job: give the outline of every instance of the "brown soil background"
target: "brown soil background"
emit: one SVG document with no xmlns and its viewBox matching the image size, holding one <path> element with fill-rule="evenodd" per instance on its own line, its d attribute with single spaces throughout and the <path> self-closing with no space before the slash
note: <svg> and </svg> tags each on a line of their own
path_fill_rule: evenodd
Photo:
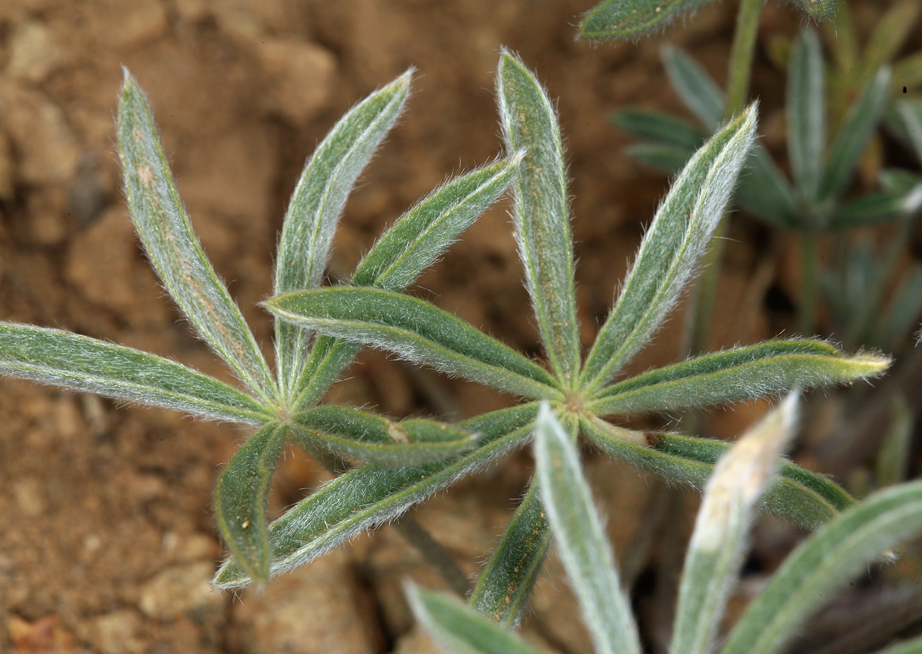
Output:
<svg viewBox="0 0 922 654">
<path fill-rule="evenodd" d="M 568 153 L 583 341 L 589 345 L 668 180 L 632 162 L 622 151 L 630 140 L 611 127 L 607 115 L 630 104 L 682 112 L 658 62 L 663 40 L 688 48 L 722 83 L 736 2 L 714 3 L 687 22 L 641 42 L 596 47 L 574 42 L 575 22 L 594 0 L 436 2 L 432 0 L 225 0 L 1 0 L 0 9 L 0 314 L 4 320 L 58 327 L 165 355 L 226 380 L 230 374 L 189 330 L 159 286 L 135 239 L 121 194 L 113 127 L 123 64 L 138 78 L 153 106 L 182 193 L 204 247 L 269 351 L 271 321 L 255 304 L 270 294 L 273 251 L 285 206 L 304 161 L 341 114 L 368 93 L 413 66 L 417 69 L 408 109 L 346 206 L 330 264 L 331 278 L 345 276 L 386 225 L 448 176 L 490 160 L 501 151 L 492 78 L 501 44 L 519 53 L 556 98 Z M 0 652 L 166 653 L 171 652 L 429 652 L 431 646 L 415 631 L 400 592 L 404 578 L 439 587 L 439 580 L 389 526 L 271 584 L 265 593 L 217 594 L 207 584 L 223 552 L 209 508 L 215 476 L 247 433 L 164 411 L 123 406 L 97 398 L 2 378 L 0 385 Z M 488 212 L 413 290 L 521 350 L 540 355 L 504 203 Z M 792 329 L 790 314 L 766 308 L 769 285 L 796 298 L 797 275 L 782 251 L 768 277 L 756 275 L 770 239 L 763 228 L 745 218 L 734 221 L 715 319 L 714 347 L 757 341 Z M 531 471 L 526 452 L 424 504 L 416 515 L 474 574 L 514 508 Z M 461 417 L 506 405 L 509 398 L 366 352 L 332 394 L 335 401 L 371 406 L 393 416 L 420 414 Z M 592 454 L 587 464 L 620 556 L 629 549 L 651 495 L 666 494 L 661 484 Z M 591 651 L 565 583 L 552 560 L 525 627 L 531 639 L 547 651 Z M 762 130 L 774 150 L 783 144 L 780 113 L 784 80 L 764 54 L 772 39 L 793 37 L 805 20 L 789 6 L 767 6 L 753 93 L 763 98 Z M 276 514 L 328 477 L 309 460 L 291 450 L 279 470 L 271 510 Z M 683 320 L 676 316 L 633 366 L 640 370 L 677 359 Z M 659 647 L 665 604 L 643 589 L 655 575 L 645 572 L 636 594 L 653 648 Z M 797 532 L 769 522 L 760 526 L 761 564 L 769 568 L 790 546 Z M 710 413 L 711 432 L 728 438 L 740 432 L 762 405 Z M 880 3 L 852 2 L 862 25 L 872 24 Z M 822 461 L 806 446 L 799 459 L 822 470 Z M 648 570 L 646 549 L 636 571 Z"/>
</svg>

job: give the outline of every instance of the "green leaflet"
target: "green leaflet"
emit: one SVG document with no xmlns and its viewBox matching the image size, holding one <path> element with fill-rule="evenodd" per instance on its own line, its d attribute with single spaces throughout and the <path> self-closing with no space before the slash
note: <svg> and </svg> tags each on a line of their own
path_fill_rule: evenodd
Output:
<svg viewBox="0 0 922 654">
<path fill-rule="evenodd" d="M 747 163 L 747 169 L 740 177 L 735 197 L 737 204 L 748 213 L 762 220 L 770 225 L 778 227 L 795 228 L 801 223 L 800 210 L 795 200 L 795 194 L 790 184 L 766 150 L 758 142 L 753 148 Z"/>
<path fill-rule="evenodd" d="M 771 478 L 786 445 L 793 435 L 798 395 L 793 393 L 779 406 L 748 431 L 718 462 L 706 487 L 684 563 L 670 651 L 686 654 L 708 654 L 714 650 L 714 640 L 731 590 L 737 579 L 756 502 Z"/>
<path fill-rule="evenodd" d="M 760 595 L 751 603 L 730 634 L 721 654 L 771 654 L 780 650 L 786 642 L 811 615 L 840 588 L 900 542 L 922 531 L 922 482 L 912 482 L 883 490 L 872 495 L 826 524 L 792 553 L 771 579 Z"/>
<path fill-rule="evenodd" d="M 419 419 L 414 419 L 396 423 L 382 417 L 348 407 L 326 405 L 312 408 L 295 415 L 293 430 L 294 440 L 302 446 L 306 440 L 311 448 L 326 449 L 344 458 L 353 458 L 365 463 L 371 463 L 383 466 L 413 466 L 443 459 L 474 448 L 477 443 L 477 436 L 443 423 Z"/>
<path fill-rule="evenodd" d="M 531 432 L 531 424 L 537 412 L 537 404 L 529 403 L 462 422 L 459 426 L 466 431 L 485 434 L 478 448 L 472 452 L 437 462 L 402 468 L 387 468 L 369 465 L 354 469 L 336 478 L 297 504 L 271 525 L 269 531 L 270 545 L 273 551 L 271 576 L 307 563 L 360 533 L 396 518 L 409 507 L 491 461 L 496 457 L 520 444 Z M 230 558 L 219 569 L 212 583 L 219 588 L 234 588 L 248 585 L 251 581 L 246 573 Z"/>
<path fill-rule="evenodd" d="M 721 217 L 754 138 L 757 108 L 753 105 L 714 136 L 695 154 L 674 184 L 646 233 L 617 303 L 610 313 L 587 357 L 580 380 L 587 393 L 592 393 L 612 379 L 649 340 L 674 305 L 695 268 Z"/>
<path fill-rule="evenodd" d="M 851 106 L 830 147 L 827 166 L 820 185 L 820 200 L 838 197 L 845 189 L 854 172 L 858 161 L 881 117 L 887 98 L 887 91 L 890 80 L 890 69 L 884 66 L 865 89 L 856 103 Z"/>
<path fill-rule="evenodd" d="M 825 105 L 825 83 L 821 44 L 815 31 L 806 28 L 796 41 L 792 50 L 788 68 L 787 101 L 786 105 L 788 146 L 793 174 L 797 187 L 808 202 L 818 201 L 820 180 L 822 175 L 826 142 Z"/>
<path fill-rule="evenodd" d="M 688 150 L 689 154 L 682 165 L 705 143 L 706 136 L 688 122 L 668 114 L 641 109 L 630 109 L 615 113 L 612 117 L 612 121 L 617 127 L 634 136 L 642 138 Z"/>
<path fill-rule="evenodd" d="M 548 372 L 518 353 L 454 316 L 421 300 L 382 289 L 335 287 L 292 293 L 271 299 L 264 304 L 274 314 L 330 336 L 363 342 L 394 353 L 407 360 L 423 364 L 529 398 L 557 398 L 561 396 Z"/>
<path fill-rule="evenodd" d="M 571 387 L 577 376 L 580 363 L 580 344 L 575 301 L 573 249 L 562 147 L 558 122 L 548 96 L 534 76 L 517 57 L 504 50 L 501 55 L 497 79 L 497 94 L 504 136 L 509 152 L 527 151 L 515 179 L 515 214 L 516 236 L 526 275 L 526 285 L 529 291 L 546 351 L 553 371 L 564 387 Z"/>
<path fill-rule="evenodd" d="M 870 353 L 848 356 L 830 344 L 819 341 L 802 339 L 767 341 L 759 344 L 705 355 L 629 378 L 602 390 L 595 399 L 587 404 L 588 409 L 600 415 L 607 415 L 679 409 L 742 401 L 784 392 L 794 387 L 814 387 L 846 382 L 882 373 L 890 364 L 890 358 Z"/>
<path fill-rule="evenodd" d="M 412 74 L 410 70 L 351 109 L 333 128 L 320 144 L 305 166 L 291 199 L 284 221 L 277 254 L 274 290 L 276 294 L 320 286 L 334 232 L 344 204 L 358 177 L 401 112 L 408 95 Z M 280 380 L 286 395 L 296 395 L 310 333 L 296 326 L 277 320 L 275 327 L 276 356 Z"/>
<path fill-rule="evenodd" d="M 411 584 L 407 588 L 407 594 L 413 612 L 417 619 L 433 636 L 437 643 L 447 651 L 456 654 L 539 654 L 539 652 L 511 633 L 460 602 L 457 598 L 445 594 L 422 590 Z"/>
<path fill-rule="evenodd" d="M 815 20 L 820 21 L 831 17 L 836 8 L 837 0 L 794 0 L 797 4 Z"/>
<path fill-rule="evenodd" d="M 215 491 L 214 506 L 217 523 L 237 563 L 253 581 L 264 583 L 268 581 L 270 568 L 270 553 L 266 514 L 269 488 L 274 471 L 288 435 L 287 427 L 274 423 L 268 423 L 261 428 L 240 447 L 218 479 Z"/>
<path fill-rule="evenodd" d="M 276 386 L 254 337 L 224 285 L 218 278 L 200 245 L 180 200 L 147 100 L 132 76 L 126 71 L 119 104 L 117 129 L 118 147 L 124 173 L 125 189 L 132 218 L 147 254 L 167 290 L 204 340 L 226 361 L 243 381 L 267 404 L 275 403 Z"/>
<path fill-rule="evenodd" d="M 838 207 L 830 220 L 829 229 L 849 229 L 873 225 L 906 216 L 912 215 L 922 209 L 922 182 L 919 185 L 909 189 L 887 190 L 862 196 Z"/>
<path fill-rule="evenodd" d="M 687 163 L 689 159 L 693 156 L 695 151 L 681 146 L 653 143 L 641 143 L 628 146 L 625 150 L 631 157 L 648 166 L 665 173 L 678 173 Z"/>
<path fill-rule="evenodd" d="M 589 488 L 582 473 L 578 452 L 574 444 L 578 427 L 572 419 L 568 435 L 544 403 L 536 421 L 535 455 L 537 480 L 557 547 L 579 602 L 597 654 L 638 654 L 642 651 L 629 600 L 621 589 L 611 549 L 593 504 Z"/>
<path fill-rule="evenodd" d="M 10 376 L 131 401 L 183 411 L 200 417 L 252 424 L 262 424 L 272 419 L 265 408 L 253 398 L 222 382 L 173 361 L 144 352 L 60 330 L 0 322 L 0 373 Z"/>
<path fill-rule="evenodd" d="M 551 535 L 534 477 L 528 491 L 505 529 L 501 539 L 494 549 L 470 596 L 470 605 L 479 612 L 510 629 L 517 625 L 525 609 L 533 587 L 542 569 L 550 545 Z"/>
<path fill-rule="evenodd" d="M 446 248 L 464 231 L 505 191 L 515 174 L 523 155 L 519 153 L 451 180 L 428 196 L 409 211 L 382 236 L 358 265 L 350 282 L 354 286 L 372 286 L 400 292 L 410 284 L 443 253 Z"/>
<path fill-rule="evenodd" d="M 700 490 L 711 476 L 714 465 L 731 446 L 727 443 L 671 434 L 634 432 L 613 426 L 596 418 L 581 420 L 581 424 L 588 438 L 605 452 L 634 466 L 653 473 L 668 481 L 681 483 Z M 779 479 L 767 490 L 760 503 L 762 509 L 785 520 L 810 528 L 815 528 L 854 504 L 854 500 L 838 486 L 825 478 L 783 460 L 779 470 Z"/>
<path fill-rule="evenodd" d="M 662 47 L 662 57 L 665 69 L 671 83 L 687 106 L 708 131 L 716 132 L 724 119 L 726 101 L 723 93 L 701 66 L 682 50 L 667 44 Z"/>
<path fill-rule="evenodd" d="M 606 0 L 589 11 L 583 18 L 579 27 L 579 39 L 615 39 L 636 37 L 652 30 L 666 25 L 679 15 L 690 11 L 709 2 L 710 0 Z"/>
</svg>

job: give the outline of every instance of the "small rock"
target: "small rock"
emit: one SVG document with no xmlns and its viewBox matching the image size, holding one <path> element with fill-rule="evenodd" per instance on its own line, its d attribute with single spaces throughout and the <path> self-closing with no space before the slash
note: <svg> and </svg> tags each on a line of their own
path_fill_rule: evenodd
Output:
<svg viewBox="0 0 922 654">
<path fill-rule="evenodd" d="M 144 629 L 142 620 L 135 612 L 127 609 L 116 611 L 102 615 L 92 620 L 80 630 L 79 636 L 88 642 L 102 654 L 140 654 L 145 651 Z"/>
<path fill-rule="evenodd" d="M 273 579 L 263 592 L 247 591 L 242 602 L 236 603 L 233 608 L 233 619 L 242 653 L 283 652 L 290 654 L 363 654 L 381 650 L 381 636 L 372 623 L 371 616 L 362 611 L 349 556 L 342 550 L 335 550 L 312 563 Z"/>
<path fill-rule="evenodd" d="M 18 507 L 23 514 L 28 517 L 38 517 L 46 510 L 47 503 L 44 489 L 40 480 L 34 477 L 29 477 L 16 481 L 13 485 L 13 493 Z"/>
<path fill-rule="evenodd" d="M 133 228 L 122 207 L 112 207 L 86 229 L 78 233 L 71 243 L 67 256 L 65 271 L 66 278 L 91 302 L 117 311 L 122 315 L 133 315 L 138 307 L 137 295 L 132 283 L 135 277 L 132 273 L 137 253 L 136 239 Z"/>
<path fill-rule="evenodd" d="M 270 84 L 270 91 L 264 95 L 265 108 L 272 113 L 276 113 L 296 125 L 303 124 L 315 116 L 327 103 L 331 93 L 332 82 L 336 68 L 336 58 L 327 50 L 317 45 L 293 40 L 272 40 L 259 45 L 258 55 Z"/>
<path fill-rule="evenodd" d="M 65 654 L 77 651 L 75 641 L 72 635 L 63 628 L 59 616 L 51 615 L 29 622 L 17 616 L 10 616 L 7 622 L 7 629 L 14 648 L 13 654 L 40 653 L 44 652 L 60 654 Z"/>
<path fill-rule="evenodd" d="M 76 170 L 80 156 L 76 140 L 68 125 L 63 112 L 60 107 L 38 92 L 10 84 L 0 85 L 0 111 L 4 116 L 6 130 L 19 161 L 18 173 L 21 180 L 27 184 L 42 185 L 58 184 L 71 180 Z"/>
<path fill-rule="evenodd" d="M 11 77 L 35 83 L 41 82 L 54 70 L 62 65 L 67 60 L 67 54 L 60 44 L 60 39 L 55 37 L 45 24 L 37 21 L 30 21 L 19 25 L 16 29 L 11 40 L 10 49 L 10 59 L 6 70 Z"/>
<path fill-rule="evenodd" d="M 226 596 L 213 590 L 210 585 L 210 580 L 213 574 L 213 564 L 209 562 L 199 562 L 179 567 L 169 568 L 159 573 L 142 587 L 140 595 L 140 609 L 146 616 L 162 620 L 180 619 L 184 614 L 199 614 L 222 611 Z"/>
</svg>

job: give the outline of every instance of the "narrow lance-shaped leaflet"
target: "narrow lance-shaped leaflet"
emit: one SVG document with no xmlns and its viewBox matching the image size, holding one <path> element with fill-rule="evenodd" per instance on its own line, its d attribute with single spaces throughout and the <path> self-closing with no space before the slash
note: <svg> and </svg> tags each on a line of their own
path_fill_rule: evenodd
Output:
<svg viewBox="0 0 922 654">
<path fill-rule="evenodd" d="M 412 584 L 408 584 L 406 592 L 413 612 L 417 619 L 429 632 L 440 646 L 452 654 L 539 654 L 539 652 L 506 629 L 492 622 L 471 608 L 463 604 L 456 598 L 443 593 L 437 593 L 420 589 Z"/>
<path fill-rule="evenodd" d="M 771 341 L 700 356 L 626 379 L 599 392 L 596 398 L 587 403 L 587 408 L 599 415 L 609 415 L 674 410 L 743 401 L 785 392 L 795 387 L 810 388 L 849 382 L 882 374 L 891 363 L 890 358 L 874 353 L 862 353 L 850 356 L 827 342 L 805 339 Z"/>
<path fill-rule="evenodd" d="M 310 446 L 328 450 L 341 457 L 384 466 L 413 466 L 443 459 L 471 450 L 476 446 L 478 436 L 444 423 L 430 420 L 412 419 L 395 423 L 383 417 L 343 406 L 322 405 L 294 415 L 292 428 L 294 441 L 299 444 L 306 439 Z"/>
<path fill-rule="evenodd" d="M 825 98 L 825 83 L 821 45 L 817 33 L 810 29 L 805 29 L 795 43 L 790 56 L 786 97 L 786 112 L 788 127 L 788 150 L 796 186 L 808 202 L 818 201 L 820 180 L 823 172 L 826 141 Z"/>
<path fill-rule="evenodd" d="M 261 424 L 271 419 L 267 409 L 253 398 L 222 382 L 173 361 L 148 353 L 61 330 L 10 323 L 0 322 L 0 373 L 17 378 L 61 386 L 74 390 L 95 393 L 112 398 L 182 411 L 199 417 L 249 424 Z"/>
<path fill-rule="evenodd" d="M 147 254 L 168 292 L 205 341 L 221 356 L 260 399 L 272 406 L 276 400 L 275 383 L 259 348 L 239 309 L 218 277 L 203 251 L 181 202 L 146 98 L 132 76 L 126 72 L 119 104 L 117 129 L 118 147 L 123 169 L 126 194 L 132 218 Z"/>
<path fill-rule="evenodd" d="M 581 607 L 597 654 L 638 654 L 642 651 L 629 600 L 621 589 L 611 550 L 592 502 L 590 491 L 582 473 L 577 449 L 545 403 L 539 413 L 536 425 L 535 452 L 537 478 L 553 535 L 562 561 Z"/>
<path fill-rule="evenodd" d="M 707 142 L 689 162 L 674 184 L 646 233 L 618 300 L 605 322 L 586 360 L 581 377 L 582 383 L 590 394 L 612 379 L 649 340 L 674 305 L 692 274 L 721 217 L 753 141 L 758 107 L 752 105 Z"/>
<path fill-rule="evenodd" d="M 701 491 L 710 477 L 717 462 L 731 447 L 729 443 L 666 433 L 639 432 L 614 426 L 594 416 L 581 418 L 582 428 L 587 437 L 603 451 L 638 468 L 651 472 L 672 483 L 681 483 Z M 786 461 L 781 461 L 778 478 L 762 497 L 760 505 L 763 510 L 790 522 L 809 528 L 816 528 L 856 502 L 838 486 L 823 476 L 806 470 Z"/>
<path fill-rule="evenodd" d="M 351 109 L 333 128 L 320 144 L 305 166 L 291 199 L 284 221 L 277 254 L 274 290 L 276 294 L 320 286 L 328 259 L 330 247 L 343 206 L 357 179 L 402 111 L 409 92 L 412 73 L 411 69 Z M 287 396 L 298 393 L 297 381 L 304 365 L 310 333 L 300 327 L 277 320 L 275 327 L 276 354 L 279 380 Z"/>
<path fill-rule="evenodd" d="M 563 385 L 569 388 L 575 382 L 580 362 L 580 346 L 574 286 L 574 261 L 562 143 L 558 121 L 548 96 L 535 77 L 520 60 L 507 51 L 503 51 L 497 73 L 497 96 L 505 141 L 509 152 L 527 150 L 514 182 L 516 237 L 526 276 L 526 281 L 542 338 L 552 370 Z"/>
<path fill-rule="evenodd" d="M 606 0 L 593 7 L 583 18 L 579 27 L 579 38 L 588 40 L 597 39 L 611 39 L 634 38 L 655 29 L 664 27 L 677 17 L 711 1 L 709 0 Z"/>
<path fill-rule="evenodd" d="M 334 287 L 291 293 L 271 299 L 264 304 L 268 310 L 286 320 L 298 323 L 327 335 L 369 344 L 391 352 L 407 360 L 429 366 L 532 399 L 559 398 L 561 394 L 545 369 L 451 314 L 419 299 L 382 289 L 366 288 Z"/>
<path fill-rule="evenodd" d="M 214 505 L 217 523 L 237 563 L 252 580 L 261 583 L 268 582 L 271 558 L 268 536 L 267 504 L 271 480 L 288 434 L 288 428 L 277 423 L 268 423 L 247 440 L 238 450 L 219 476 L 215 491 Z"/>
</svg>

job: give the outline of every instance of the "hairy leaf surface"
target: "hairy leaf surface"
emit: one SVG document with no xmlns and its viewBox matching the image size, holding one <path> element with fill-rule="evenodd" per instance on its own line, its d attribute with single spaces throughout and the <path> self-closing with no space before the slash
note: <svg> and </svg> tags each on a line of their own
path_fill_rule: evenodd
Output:
<svg viewBox="0 0 922 654">
<path fill-rule="evenodd" d="M 755 132 L 757 108 L 753 105 L 708 141 L 689 162 L 674 184 L 645 235 L 616 305 L 607 318 L 586 360 L 581 376 L 582 385 L 591 393 L 612 379 L 649 340 L 674 305 L 695 269 L 731 195 L 738 175 L 746 160 Z"/>
<path fill-rule="evenodd" d="M 292 293 L 274 298 L 266 302 L 266 307 L 281 318 L 300 324 L 330 336 L 362 342 L 392 352 L 405 359 L 432 367 L 526 397 L 539 399 L 560 397 L 560 393 L 547 371 L 515 351 L 481 332 L 455 316 L 421 300 L 382 289 L 335 287 Z"/>
<path fill-rule="evenodd" d="M 180 199 L 148 102 L 133 77 L 126 72 L 119 104 L 117 129 L 118 147 L 124 173 L 125 189 L 132 219 L 149 258 L 167 290 L 200 335 L 231 367 L 244 382 L 264 401 L 271 404 L 276 400 L 275 382 L 248 326 L 224 285 L 219 279 L 201 247 Z"/>
<path fill-rule="evenodd" d="M 75 390 L 95 393 L 113 398 L 177 410 L 202 417 L 240 423 L 261 424 L 271 419 L 268 410 L 251 397 L 224 383 L 178 363 L 155 355 L 61 330 L 10 323 L 0 323 L 0 373 L 13 377 L 66 387 Z"/>
<path fill-rule="evenodd" d="M 849 356 L 830 344 L 815 340 L 799 339 L 795 340 L 776 340 L 705 355 L 635 376 L 615 384 L 600 392 L 597 399 L 588 403 L 588 409 L 600 415 L 607 415 L 680 409 L 736 402 L 778 394 L 796 387 L 804 388 L 844 383 L 881 374 L 890 365 L 890 358 L 868 352 Z"/>
<path fill-rule="evenodd" d="M 563 152 L 558 121 L 548 96 L 535 77 L 518 58 L 503 50 L 497 75 L 497 95 L 504 136 L 509 153 L 527 149 L 514 183 L 516 236 L 526 275 L 526 281 L 542 337 L 552 369 L 563 385 L 569 387 L 576 379 L 580 362 L 579 326 L 577 322 L 574 281 L 574 261 Z"/>
<path fill-rule="evenodd" d="M 237 563 L 253 581 L 263 583 L 268 582 L 271 556 L 268 537 L 267 503 L 271 480 L 288 434 L 288 428 L 273 422 L 261 428 L 241 446 L 219 476 L 215 490 L 214 507 L 218 526 Z"/>
<path fill-rule="evenodd" d="M 329 256 L 329 250 L 342 209 L 357 179 L 400 114 L 408 96 L 412 74 L 410 70 L 351 109 L 330 131 L 307 162 L 291 198 L 284 221 L 277 254 L 274 290 L 276 294 L 320 286 Z M 276 347 L 279 377 L 286 393 L 296 393 L 297 380 L 302 371 L 310 334 L 298 326 L 277 320 L 275 325 Z"/>
</svg>

